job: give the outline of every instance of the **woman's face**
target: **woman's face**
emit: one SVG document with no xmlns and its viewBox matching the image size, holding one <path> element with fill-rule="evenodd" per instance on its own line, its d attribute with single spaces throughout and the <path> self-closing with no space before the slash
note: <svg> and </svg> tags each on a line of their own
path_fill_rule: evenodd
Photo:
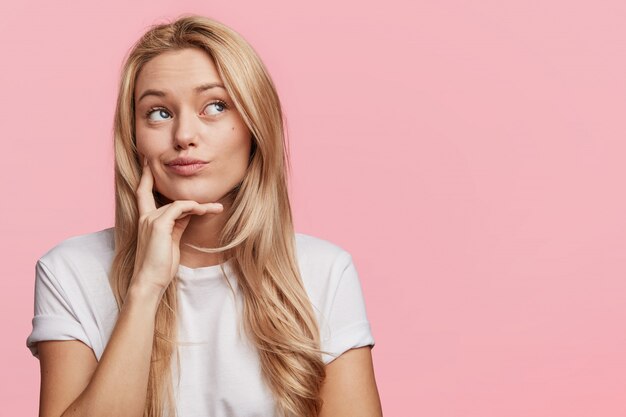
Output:
<svg viewBox="0 0 626 417">
<path fill-rule="evenodd" d="M 202 203 L 218 201 L 236 186 L 244 177 L 248 164 L 252 141 L 251 133 L 233 104 L 209 55 L 198 49 L 189 48 L 181 50 L 162 53 L 145 64 L 138 75 L 134 92 L 137 148 L 140 155 L 147 158 L 154 177 L 155 189 L 169 200 L 192 200 Z M 194 159 L 199 163 L 191 163 Z"/>
</svg>

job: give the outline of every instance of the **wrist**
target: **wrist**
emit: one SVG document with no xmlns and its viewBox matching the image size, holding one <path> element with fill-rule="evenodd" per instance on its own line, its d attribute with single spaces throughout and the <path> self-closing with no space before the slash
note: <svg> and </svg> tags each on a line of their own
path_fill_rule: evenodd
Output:
<svg viewBox="0 0 626 417">
<path fill-rule="evenodd" d="M 166 289 L 162 287 L 150 282 L 132 279 L 127 294 L 126 302 L 133 300 L 138 302 L 143 305 L 153 305 L 156 309 Z"/>
</svg>

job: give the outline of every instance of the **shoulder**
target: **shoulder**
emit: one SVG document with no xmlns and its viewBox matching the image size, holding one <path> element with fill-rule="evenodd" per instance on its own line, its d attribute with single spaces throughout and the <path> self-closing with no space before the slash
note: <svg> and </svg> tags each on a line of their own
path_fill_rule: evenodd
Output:
<svg viewBox="0 0 626 417">
<path fill-rule="evenodd" d="M 40 257 L 36 264 L 36 274 L 38 285 L 40 280 L 56 281 L 60 285 L 68 289 L 87 286 L 102 286 L 101 280 L 106 282 L 114 256 L 114 228 L 108 228 L 99 231 L 70 237 L 59 242 Z"/>
<path fill-rule="evenodd" d="M 109 283 L 109 274 L 114 254 L 114 227 L 95 232 L 74 236 L 60 241 L 40 257 L 35 266 L 35 317 L 33 321 L 33 331 L 26 342 L 36 357 L 37 353 L 35 342 L 43 340 L 64 340 L 77 339 L 82 341 L 94 350 L 98 359 L 101 355 L 106 341 L 111 332 L 117 317 L 117 304 Z"/>
<path fill-rule="evenodd" d="M 43 264 L 50 269 L 64 269 L 92 265 L 107 266 L 112 259 L 114 251 L 114 228 L 112 227 L 98 231 L 74 236 L 65 239 L 59 242 L 46 252 L 39 258 L 38 263 Z"/>
<path fill-rule="evenodd" d="M 351 254 L 342 246 L 338 244 L 322 238 L 302 233 L 296 233 L 297 258 L 303 284 L 312 302 L 318 307 L 322 308 L 323 305 L 328 303 L 335 292 L 344 273 L 353 263 Z"/>
<path fill-rule="evenodd" d="M 352 261 L 352 256 L 346 249 L 338 244 L 322 238 L 308 234 L 302 233 L 296 233 L 295 236 L 299 263 L 304 267 L 319 269 L 345 269 Z"/>
<path fill-rule="evenodd" d="M 298 259 L 303 284 L 311 302 L 318 321 L 321 339 L 321 347 L 324 352 L 323 357 L 324 363 L 327 364 L 349 349 L 369 345 L 374 346 L 374 341 L 365 306 L 365 302 L 358 272 L 350 252 L 340 245 L 318 237 L 298 233 L 296 239 L 298 246 Z"/>
</svg>

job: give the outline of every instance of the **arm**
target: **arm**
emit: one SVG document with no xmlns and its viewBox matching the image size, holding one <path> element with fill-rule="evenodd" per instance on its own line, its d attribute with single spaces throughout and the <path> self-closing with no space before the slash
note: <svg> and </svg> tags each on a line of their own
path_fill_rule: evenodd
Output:
<svg viewBox="0 0 626 417">
<path fill-rule="evenodd" d="M 120 312 L 117 322 L 99 363 L 97 362 L 92 350 L 80 341 L 47 341 L 38 343 L 41 369 L 40 417 L 101 416 L 142 416 L 145 405 L 156 310 L 161 296 L 155 287 L 134 285 L 130 287 L 128 296 Z"/>
<path fill-rule="evenodd" d="M 336 416 L 353 417 L 382 417 L 382 410 L 374 374 L 371 352 L 369 345 L 358 348 L 350 349 L 331 362 L 326 367 L 326 378 L 322 386 L 321 393 L 323 404 L 319 417 L 332 417 Z"/>
<path fill-rule="evenodd" d="M 128 294 L 99 364 L 89 348 L 77 341 L 53 342 L 39 342 L 42 379 L 40 417 L 108 416 L 143 417 L 145 405 L 155 325 L 155 317 L 161 297 L 174 277 L 179 265 L 180 253 L 180 239 L 190 220 L 190 215 L 202 215 L 221 212 L 224 208 L 219 204 L 207 203 L 201 204 L 191 200 L 178 200 L 157 209 L 152 191 L 154 182 L 150 168 L 145 158 L 142 176 L 136 193 L 139 212 L 138 239 L 134 273 L 131 279 Z M 64 306 L 68 302 L 64 300 L 59 302 Z"/>
</svg>

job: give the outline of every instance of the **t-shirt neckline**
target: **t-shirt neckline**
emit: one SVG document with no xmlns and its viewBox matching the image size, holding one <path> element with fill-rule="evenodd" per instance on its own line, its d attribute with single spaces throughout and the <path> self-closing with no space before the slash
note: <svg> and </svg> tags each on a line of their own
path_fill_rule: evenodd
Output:
<svg viewBox="0 0 626 417">
<path fill-rule="evenodd" d="M 214 265 L 202 267 L 193 268 L 180 264 L 178 268 L 178 274 L 180 278 L 187 279 L 201 279 L 219 278 L 223 276 L 221 268 L 223 265 L 225 273 L 230 276 L 230 271 L 232 267 L 233 261 L 232 257 L 227 260 L 221 264 Z"/>
</svg>

